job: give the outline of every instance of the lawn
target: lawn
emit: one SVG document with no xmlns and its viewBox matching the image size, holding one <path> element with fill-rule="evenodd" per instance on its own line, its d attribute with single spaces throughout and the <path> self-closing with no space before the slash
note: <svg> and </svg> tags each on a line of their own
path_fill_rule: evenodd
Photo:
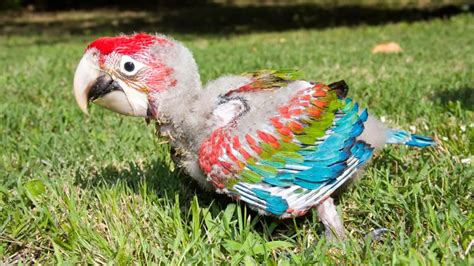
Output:
<svg viewBox="0 0 474 266">
<path fill-rule="evenodd" d="M 157 262 L 165 264 L 190 264 L 259 263 L 274 265 L 326 263 L 362 264 L 451 264 L 474 265 L 473 248 L 469 249 L 474 240 L 473 186 L 474 90 L 474 18 L 471 13 L 462 13 L 444 18 L 397 20 L 358 21 L 356 27 L 346 23 L 309 24 L 304 28 L 291 24 L 282 31 L 256 23 L 253 28 L 237 25 L 228 32 L 196 31 L 192 28 L 158 28 L 184 42 L 194 52 L 204 82 L 224 74 L 266 68 L 299 68 L 308 79 L 328 82 L 345 79 L 350 87 L 350 96 L 392 126 L 435 137 L 439 144 L 435 147 L 421 150 L 402 147 L 388 147 L 377 155 L 367 168 L 363 177 L 337 199 L 350 237 L 345 242 L 331 243 L 326 240 L 315 212 L 301 218 L 283 221 L 259 216 L 242 205 L 200 189 L 171 162 L 167 142 L 154 136 L 154 126 L 141 119 L 120 116 L 95 106 L 88 117 L 79 112 L 72 95 L 72 81 L 74 70 L 88 42 L 102 35 L 153 29 L 154 21 L 143 20 L 147 13 L 121 13 L 117 25 L 113 11 L 101 11 L 105 27 L 95 27 L 95 13 L 61 13 L 54 16 L 69 22 L 43 22 L 53 15 L 34 18 L 4 17 L 0 42 L 0 263 L 35 262 L 46 264 L 68 262 L 85 264 L 111 262 L 122 264 Z M 404 50 L 399 54 L 372 54 L 371 50 L 377 43 L 395 40 Z M 391 230 L 379 243 L 364 240 L 365 234 L 380 226 Z M 135 24 L 120 24 L 127 19 Z"/>
</svg>

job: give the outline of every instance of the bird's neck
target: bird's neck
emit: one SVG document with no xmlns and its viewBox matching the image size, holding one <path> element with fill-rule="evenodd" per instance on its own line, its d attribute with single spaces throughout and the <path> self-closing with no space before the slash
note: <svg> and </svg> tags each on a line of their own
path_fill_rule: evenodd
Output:
<svg viewBox="0 0 474 266">
<path fill-rule="evenodd" d="M 155 118 L 159 126 L 159 134 L 169 139 L 172 146 L 177 149 L 184 147 L 191 152 L 197 152 L 198 146 L 202 141 L 209 133 L 206 124 L 206 119 L 212 111 L 213 106 L 210 99 L 204 94 L 200 84 L 192 84 L 187 85 L 189 86 L 177 87 L 176 90 L 172 89 L 165 92 L 156 93 L 150 97 L 150 104 L 153 110 L 153 118 Z"/>
<path fill-rule="evenodd" d="M 167 65 L 173 69 L 172 78 L 177 81 L 174 86 L 168 88 L 164 91 L 159 92 L 149 95 L 149 98 L 153 116 L 157 121 L 160 126 L 159 133 L 163 136 L 169 138 L 172 146 L 176 149 L 186 149 L 186 152 L 197 154 L 198 146 L 202 138 L 209 132 L 206 128 L 206 119 L 212 111 L 212 99 L 206 96 L 203 91 L 197 65 L 190 51 L 180 43 L 176 43 L 173 58 L 167 61 Z"/>
<path fill-rule="evenodd" d="M 185 47 L 179 43 L 176 43 L 177 48 L 173 60 L 170 60 L 168 64 L 173 70 L 171 77 L 172 80 L 174 80 L 174 84 L 163 91 L 156 92 L 149 95 L 149 101 L 151 106 L 153 117 L 162 125 L 174 125 L 177 127 L 181 126 L 192 115 L 194 106 L 195 99 L 200 96 L 202 89 L 202 85 L 197 65 L 190 51 Z"/>
</svg>

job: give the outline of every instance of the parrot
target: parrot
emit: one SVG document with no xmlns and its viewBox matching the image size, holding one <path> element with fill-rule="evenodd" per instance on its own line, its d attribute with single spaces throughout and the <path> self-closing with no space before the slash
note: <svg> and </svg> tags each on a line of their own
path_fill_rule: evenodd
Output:
<svg viewBox="0 0 474 266">
<path fill-rule="evenodd" d="M 259 214 L 277 217 L 282 219 L 301 216 L 314 208 L 328 236 L 337 239 L 344 239 L 346 235 L 341 216 L 337 211 L 334 196 L 362 171 L 376 151 L 388 144 L 396 144 L 417 147 L 427 147 L 435 144 L 433 138 L 413 134 L 403 130 L 390 128 L 347 96 L 350 89 L 344 80 L 328 83 L 303 80 L 299 71 L 290 69 L 274 70 L 262 70 L 235 75 L 225 75 L 202 85 L 196 62 L 190 50 L 180 42 L 168 36 L 159 34 L 135 33 L 95 39 L 87 46 L 74 74 L 73 93 L 78 106 L 87 115 L 90 102 L 124 115 L 142 117 L 157 124 L 157 135 L 169 141 L 173 159 L 179 167 L 207 191 L 214 191 L 244 203 Z"/>
</svg>

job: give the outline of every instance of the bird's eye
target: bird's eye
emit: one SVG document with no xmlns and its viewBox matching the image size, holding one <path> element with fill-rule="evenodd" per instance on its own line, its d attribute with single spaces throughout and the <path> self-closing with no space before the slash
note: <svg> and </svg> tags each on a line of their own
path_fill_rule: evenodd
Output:
<svg viewBox="0 0 474 266">
<path fill-rule="evenodd" d="M 135 66 L 133 62 L 125 62 L 124 67 L 124 69 L 128 72 L 132 72 L 135 68 Z"/>
<path fill-rule="evenodd" d="M 122 56 L 120 63 L 120 69 L 122 73 L 129 76 L 134 75 L 142 68 L 145 66 L 139 62 L 128 56 Z"/>
</svg>

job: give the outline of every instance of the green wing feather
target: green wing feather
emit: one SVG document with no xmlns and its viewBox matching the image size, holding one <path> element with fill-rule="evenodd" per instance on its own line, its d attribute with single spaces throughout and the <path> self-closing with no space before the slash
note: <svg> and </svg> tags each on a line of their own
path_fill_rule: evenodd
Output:
<svg viewBox="0 0 474 266">
<path fill-rule="evenodd" d="M 246 72 L 241 75 L 253 78 L 253 82 L 251 83 L 252 87 L 262 89 L 267 89 L 284 86 L 290 82 L 296 80 L 301 79 L 302 75 L 300 71 L 294 69 L 290 69 L 274 70 L 267 69 L 263 70 L 259 70 L 254 72 Z"/>
</svg>

